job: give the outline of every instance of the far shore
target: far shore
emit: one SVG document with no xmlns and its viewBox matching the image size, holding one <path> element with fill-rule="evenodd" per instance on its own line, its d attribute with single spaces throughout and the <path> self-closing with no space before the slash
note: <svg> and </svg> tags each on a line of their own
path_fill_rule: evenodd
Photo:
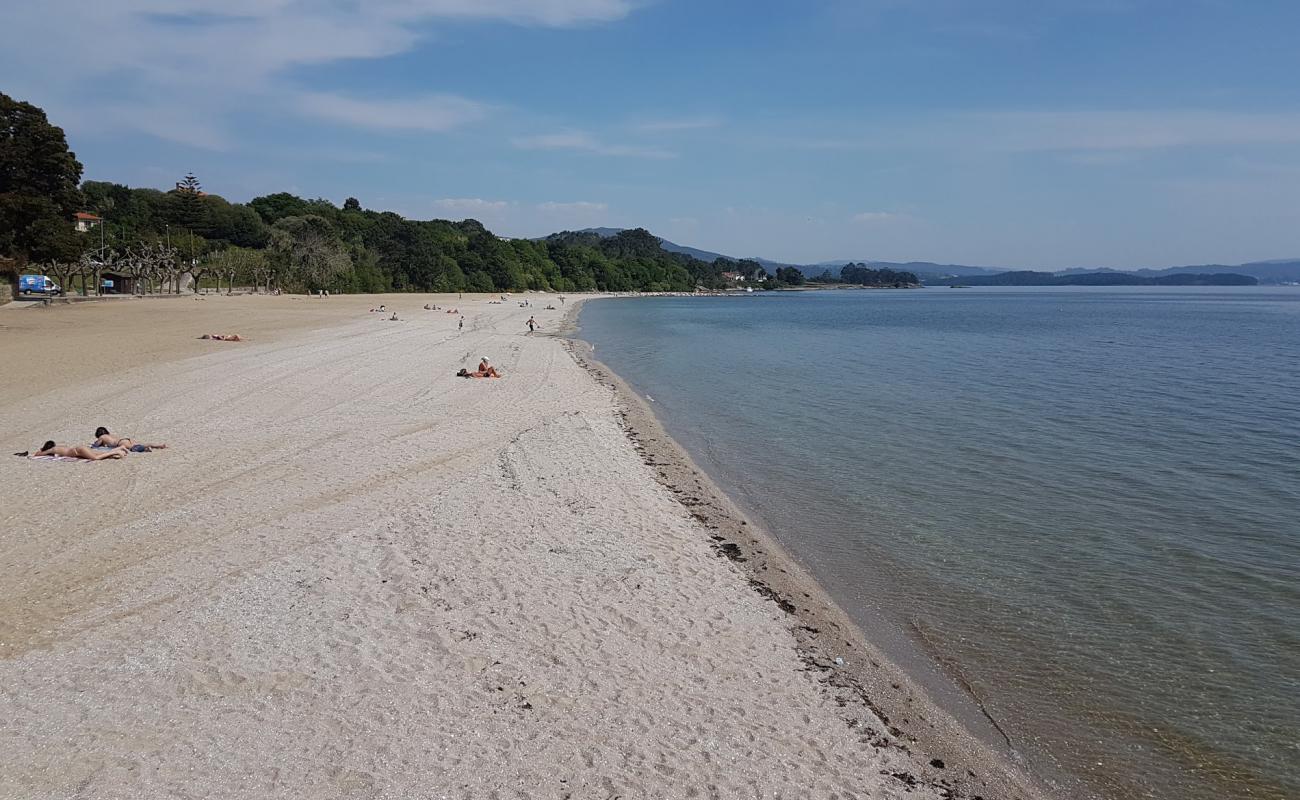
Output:
<svg viewBox="0 0 1300 800">
<path fill-rule="evenodd" d="M 569 334 L 582 295 L 524 294 L 510 297 L 403 294 L 379 296 L 192 296 L 165 303 L 90 303 L 0 310 L 0 426 L 11 454 L 45 440 L 83 444 L 97 425 L 170 445 L 115 462 L 43 463 L 5 455 L 0 475 L 13 500 L 0 508 L 0 543 L 9 565 L 0 588 L 0 794 L 10 797 L 159 796 L 180 791 L 221 797 L 578 797 L 739 796 L 1038 798 L 1048 793 L 997 749 L 967 732 L 881 655 L 803 569 L 705 478 L 628 389 Z M 454 374 L 487 356 L 505 377 L 466 380 Z M 202 340 L 204 333 L 240 333 L 240 342 Z"/>
</svg>

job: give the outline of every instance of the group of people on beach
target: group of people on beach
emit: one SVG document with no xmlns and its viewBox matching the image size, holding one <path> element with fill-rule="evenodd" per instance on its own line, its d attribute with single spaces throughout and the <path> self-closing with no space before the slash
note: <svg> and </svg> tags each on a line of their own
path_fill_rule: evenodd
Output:
<svg viewBox="0 0 1300 800">
<path fill-rule="evenodd" d="M 144 443 L 130 437 L 121 437 L 113 435 L 106 427 L 101 426 L 96 429 L 94 441 L 89 445 L 59 445 L 52 440 L 46 441 L 36 452 L 26 451 L 15 453 L 16 456 L 32 458 L 60 458 L 93 461 L 122 458 L 129 453 L 140 453 L 167 448 L 166 443 Z"/>
</svg>

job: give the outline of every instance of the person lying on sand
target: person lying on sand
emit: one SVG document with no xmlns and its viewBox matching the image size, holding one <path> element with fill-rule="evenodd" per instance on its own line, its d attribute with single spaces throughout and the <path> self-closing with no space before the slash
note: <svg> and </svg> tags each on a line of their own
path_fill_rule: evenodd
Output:
<svg viewBox="0 0 1300 800">
<path fill-rule="evenodd" d="M 198 338 L 205 340 L 230 341 L 239 342 L 244 340 L 237 334 L 204 334 Z"/>
<path fill-rule="evenodd" d="M 95 439 L 91 447 L 110 448 L 122 447 L 132 452 L 148 452 L 155 449 L 164 449 L 168 446 L 164 443 L 140 443 L 129 437 L 118 437 L 111 434 L 106 427 L 101 426 L 95 430 Z"/>
<path fill-rule="evenodd" d="M 80 459 L 92 461 L 123 458 L 129 452 L 123 447 L 117 447 L 111 450 L 103 452 L 97 452 L 90 447 L 84 446 L 60 446 L 51 440 L 45 442 L 39 451 L 32 453 L 25 451 L 14 454 L 18 456 L 36 458 L 49 456 Z"/>
</svg>

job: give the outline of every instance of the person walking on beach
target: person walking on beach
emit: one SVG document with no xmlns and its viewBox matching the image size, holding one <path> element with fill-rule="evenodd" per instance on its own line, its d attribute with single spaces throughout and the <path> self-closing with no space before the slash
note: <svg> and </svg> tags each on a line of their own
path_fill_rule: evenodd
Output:
<svg viewBox="0 0 1300 800">
<path fill-rule="evenodd" d="M 462 315 L 458 322 L 458 332 L 462 332 L 464 325 L 464 319 Z"/>
<path fill-rule="evenodd" d="M 540 326 L 532 315 L 526 323 L 529 329 L 530 334 L 534 332 L 537 327 L 541 327 Z"/>
</svg>

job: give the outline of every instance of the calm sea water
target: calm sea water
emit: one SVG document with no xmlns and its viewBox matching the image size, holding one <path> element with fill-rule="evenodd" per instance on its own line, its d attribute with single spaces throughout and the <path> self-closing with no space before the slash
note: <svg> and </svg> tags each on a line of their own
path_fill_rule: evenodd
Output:
<svg viewBox="0 0 1300 800">
<path fill-rule="evenodd" d="M 719 298 L 650 298 L 592 302 L 581 313 L 582 334 L 601 359 L 652 400 L 669 430 L 719 482 L 783 540 L 874 636 L 890 643 L 904 662 L 919 657 L 949 686 L 968 684 L 1020 752 L 1050 773 L 1081 781 L 1069 793 L 1122 798 L 1300 798 L 1300 288 L 1229 289 L 989 289 L 788 293 Z"/>
</svg>

